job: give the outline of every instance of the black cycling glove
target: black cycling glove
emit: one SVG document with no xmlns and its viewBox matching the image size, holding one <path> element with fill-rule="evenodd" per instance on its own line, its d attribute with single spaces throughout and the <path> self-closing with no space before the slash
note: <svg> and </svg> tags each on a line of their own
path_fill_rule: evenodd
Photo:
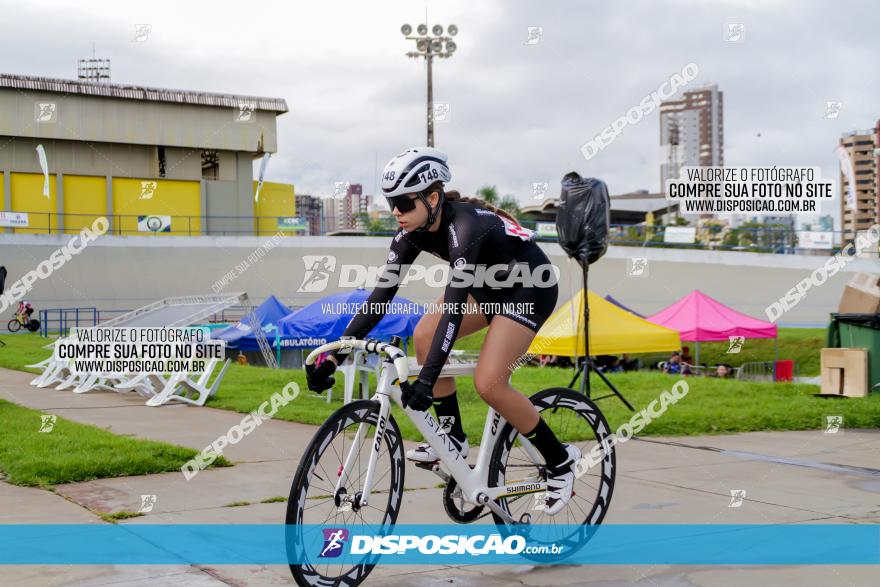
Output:
<svg viewBox="0 0 880 587">
<path fill-rule="evenodd" d="M 332 360 L 326 359 L 318 366 L 313 365 L 306 365 L 305 369 L 307 378 L 307 382 L 308 388 L 312 391 L 319 393 L 331 388 L 335 382 L 335 378 L 331 376 L 336 370 L 337 366 Z"/>
<path fill-rule="evenodd" d="M 433 399 L 433 393 L 432 388 L 420 380 L 417 380 L 411 384 L 405 381 L 400 384 L 400 388 L 402 392 L 401 402 L 403 406 L 418 411 L 425 411 L 432 405 Z"/>
</svg>

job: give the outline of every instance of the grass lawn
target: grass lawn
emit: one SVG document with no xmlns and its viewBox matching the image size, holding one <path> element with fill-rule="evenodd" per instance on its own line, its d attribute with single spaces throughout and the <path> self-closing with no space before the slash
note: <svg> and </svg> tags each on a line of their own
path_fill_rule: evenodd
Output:
<svg viewBox="0 0 880 587">
<path fill-rule="evenodd" d="M 792 359 L 796 362 L 798 375 L 804 377 L 818 376 L 820 372 L 820 349 L 826 346 L 827 329 L 818 328 L 810 329 L 780 328 L 778 341 L 779 359 Z M 774 346 L 776 342 L 772 339 L 747 339 L 738 354 L 727 354 L 729 342 L 707 343 L 700 343 L 700 362 L 710 366 L 725 363 L 737 367 L 746 362 L 774 361 L 775 355 Z M 486 331 L 480 331 L 456 341 L 454 348 L 469 351 L 478 352 L 482 347 Z M 696 360 L 696 343 L 682 342 L 690 348 L 690 353 Z M 634 354 L 633 358 L 645 355 Z M 649 356 L 660 356 L 656 352 Z"/>
<path fill-rule="evenodd" d="M 198 453 L 194 450 L 165 443 L 118 436 L 96 427 L 77 423 L 58 417 L 50 432 L 41 432 L 41 413 L 0 399 L 0 470 L 5 474 L 7 482 L 18 485 L 48 487 L 59 484 L 102 478 L 148 474 L 179 470 L 183 464 Z M 230 464 L 221 457 L 214 464 L 224 466 Z"/>
<path fill-rule="evenodd" d="M 805 384 L 778 384 L 692 377 L 687 379 L 690 393 L 642 431 L 641 435 L 685 435 L 765 430 L 798 430 L 823 428 L 827 415 L 843 415 L 845 427 L 880 428 L 880 393 L 864 399 L 828 399 L 813 397 L 819 387 Z M 232 364 L 216 397 L 209 399 L 209 406 L 249 413 L 292 380 L 302 389 L 300 397 L 280 409 L 275 418 L 318 425 L 342 404 L 342 381 L 338 376 L 332 403 L 307 390 L 303 370 L 274 370 Z M 677 378 L 657 372 L 611 374 L 610 378 L 637 410 L 644 408 L 663 391 L 670 389 Z M 807 330 L 787 329 L 781 331 L 780 357 L 799 357 L 805 364 L 814 354 L 816 363 L 823 333 L 821 329 Z M 549 368 L 524 367 L 513 374 L 513 386 L 528 394 L 550 387 L 568 385 L 572 371 Z M 481 435 L 486 406 L 476 394 L 470 379 L 461 377 L 457 382 L 465 430 L 473 439 Z M 772 341 L 747 341 L 740 355 L 726 355 L 727 344 L 703 345 L 700 358 L 712 362 L 713 351 L 720 360 L 732 363 L 766 359 L 757 345 L 769 345 L 772 353 Z M 0 367 L 35 362 L 47 356 L 40 343 L 31 347 L 18 349 L 6 360 L 6 348 L 0 348 Z M 632 415 L 619 400 L 610 397 L 599 404 L 614 429 Z M 394 407 L 396 419 L 407 439 L 419 440 L 415 427 Z M 455 348 L 478 351 L 483 336 L 472 335 L 456 343 Z M 593 377 L 594 395 L 604 395 L 607 391 L 603 382 Z"/>
<path fill-rule="evenodd" d="M 868 398 L 830 399 L 814 397 L 819 387 L 805 384 L 778 384 L 689 377 L 689 394 L 670 408 L 664 415 L 643 430 L 642 435 L 686 435 L 765 430 L 799 430 L 824 428 L 826 415 L 843 415 L 845 427 L 880 428 L 880 393 Z M 275 418 L 318 425 L 342 404 L 342 386 L 338 377 L 331 403 L 326 403 L 326 396 L 307 391 L 303 371 L 261 369 L 234 365 L 230 370 L 216 397 L 209 400 L 209 406 L 244 412 L 252 410 L 289 382 L 296 382 L 302 391 L 296 400 L 281 408 Z M 610 379 L 637 410 L 644 408 L 677 381 L 676 377 L 657 372 L 611 374 Z M 515 373 L 512 380 L 514 386 L 528 394 L 550 387 L 567 386 L 571 378 L 571 370 L 525 367 Z M 473 438 L 479 438 L 487 407 L 476 394 L 470 378 L 458 378 L 457 385 L 465 431 Z M 598 403 L 614 429 L 633 415 L 617 398 L 608 398 Z M 396 406 L 395 417 L 405 438 L 419 440 L 419 434 Z M 596 377 L 592 377 L 594 397 L 608 393 L 607 387 Z"/>
<path fill-rule="evenodd" d="M 11 334 L 7 332 L 0 332 L 0 340 L 6 343 L 6 346 L 0 346 L 0 367 L 19 370 L 25 370 L 26 365 L 39 362 L 50 356 L 51 350 L 42 348 L 54 342 L 55 338 L 44 338 L 34 333 Z M 28 370 L 34 372 L 38 371 Z"/>
</svg>

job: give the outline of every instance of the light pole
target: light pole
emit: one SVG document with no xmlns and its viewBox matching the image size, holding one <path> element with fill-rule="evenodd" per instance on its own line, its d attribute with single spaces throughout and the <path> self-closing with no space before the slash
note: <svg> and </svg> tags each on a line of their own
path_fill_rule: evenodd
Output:
<svg viewBox="0 0 880 587">
<path fill-rule="evenodd" d="M 428 24 L 419 24 L 417 30 L 418 36 L 410 36 L 414 29 L 408 24 L 404 24 L 401 28 L 401 33 L 408 39 L 416 41 L 417 51 L 406 52 L 407 56 L 413 58 L 424 57 L 427 62 L 427 146 L 434 147 L 434 120 L 432 74 L 432 62 L 435 57 L 450 58 L 458 47 L 451 37 L 457 35 L 458 29 L 454 24 L 447 27 L 448 36 L 443 35 L 444 31 L 442 25 L 434 25 L 431 30 L 432 35 L 428 35 Z"/>
</svg>

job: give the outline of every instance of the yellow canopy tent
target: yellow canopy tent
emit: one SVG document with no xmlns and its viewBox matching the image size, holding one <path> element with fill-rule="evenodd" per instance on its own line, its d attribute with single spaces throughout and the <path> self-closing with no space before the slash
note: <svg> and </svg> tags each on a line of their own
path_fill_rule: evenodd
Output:
<svg viewBox="0 0 880 587">
<path fill-rule="evenodd" d="M 605 300 L 589 291 L 590 317 L 590 355 L 618 355 L 624 353 L 640 353 L 678 350 L 681 346 L 679 332 L 649 322 Z M 583 289 L 552 314 L 542 327 L 529 348 L 529 353 L 567 356 L 584 356 L 583 319 Z"/>
</svg>

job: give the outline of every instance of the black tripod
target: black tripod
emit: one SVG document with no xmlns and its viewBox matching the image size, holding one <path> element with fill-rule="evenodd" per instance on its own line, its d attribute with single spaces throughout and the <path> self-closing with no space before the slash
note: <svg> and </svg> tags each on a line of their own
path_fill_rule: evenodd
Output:
<svg viewBox="0 0 880 587">
<path fill-rule="evenodd" d="M 591 398 L 590 373 L 591 370 L 595 371 L 610 389 L 612 393 L 594 399 L 596 401 L 610 397 L 616 396 L 632 411 L 636 411 L 633 407 L 606 376 L 596 368 L 590 357 L 589 348 L 589 309 L 588 286 L 588 269 L 589 265 L 585 259 L 580 261 L 583 274 L 584 332 L 585 354 L 583 363 L 580 367 L 576 365 L 576 372 L 568 387 L 572 389 L 579 377 L 583 376 L 581 383 L 580 390 L 587 398 Z"/>
</svg>

